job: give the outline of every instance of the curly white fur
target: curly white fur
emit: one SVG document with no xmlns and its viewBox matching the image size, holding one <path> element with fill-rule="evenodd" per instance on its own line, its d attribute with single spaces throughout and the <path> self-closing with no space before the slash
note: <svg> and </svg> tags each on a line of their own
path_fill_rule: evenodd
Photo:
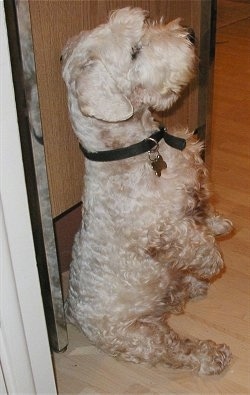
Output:
<svg viewBox="0 0 250 395">
<path fill-rule="evenodd" d="M 134 362 L 147 361 L 151 363 L 164 362 L 174 367 L 187 366 L 205 374 L 220 373 L 230 360 L 230 352 L 227 346 L 205 341 L 182 339 L 166 324 L 169 312 L 180 312 L 188 299 L 205 293 L 210 279 L 222 270 L 223 262 L 214 238 L 214 234 L 226 232 L 232 228 L 230 222 L 215 215 L 208 204 L 207 171 L 200 156 L 202 145 L 186 130 L 174 133 L 187 139 L 187 145 L 184 151 L 179 151 L 161 142 L 159 149 L 168 166 L 158 178 L 152 170 L 147 153 L 124 160 L 107 163 L 92 162 L 86 159 L 83 202 L 83 225 L 76 235 L 70 272 L 70 286 L 66 309 L 69 320 L 80 327 L 93 343 L 109 353 Z M 124 8 L 113 13 L 108 22 L 69 41 L 63 52 L 63 76 L 68 89 L 69 107 L 73 128 L 81 143 L 90 151 L 106 150 L 130 145 L 148 137 L 158 126 L 148 109 L 162 110 L 171 107 L 194 74 L 196 59 L 194 47 L 188 38 L 188 30 L 180 25 L 180 21 L 176 20 L 168 24 L 144 22 L 148 14 L 138 8 Z"/>
</svg>

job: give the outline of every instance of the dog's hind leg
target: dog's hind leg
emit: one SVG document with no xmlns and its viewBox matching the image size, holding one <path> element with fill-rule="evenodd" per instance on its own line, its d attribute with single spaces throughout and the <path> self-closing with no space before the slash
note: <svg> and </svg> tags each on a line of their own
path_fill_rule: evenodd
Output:
<svg viewBox="0 0 250 395">
<path fill-rule="evenodd" d="M 128 361 L 139 362 L 148 362 L 154 365 L 160 362 L 165 363 L 171 367 L 178 368 L 185 367 L 197 371 L 201 374 L 208 374 L 206 375 L 218 374 L 227 366 L 231 358 L 231 354 L 229 348 L 224 344 L 217 344 L 210 340 L 204 341 L 186 339 L 182 339 L 169 327 L 164 318 L 150 317 L 146 317 L 135 321 L 125 328 L 123 328 L 123 333 L 124 337 L 122 343 L 116 337 L 117 352 L 113 352 Z"/>
</svg>

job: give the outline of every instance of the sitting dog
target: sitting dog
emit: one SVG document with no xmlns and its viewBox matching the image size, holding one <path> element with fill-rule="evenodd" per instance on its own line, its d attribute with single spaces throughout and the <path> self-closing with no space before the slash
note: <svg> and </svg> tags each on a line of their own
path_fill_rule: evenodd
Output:
<svg viewBox="0 0 250 395">
<path fill-rule="evenodd" d="M 73 127 L 86 157 L 83 202 L 83 224 L 75 238 L 70 275 L 69 295 L 66 304 L 66 313 L 70 322 L 78 326 L 94 344 L 112 355 L 134 362 L 165 363 L 173 367 L 188 367 L 204 374 L 219 374 L 230 361 L 231 355 L 229 348 L 224 344 L 179 337 L 168 325 L 169 314 L 181 312 L 187 300 L 206 293 L 209 281 L 223 269 L 223 262 L 214 237 L 231 231 L 231 222 L 213 212 L 208 202 L 207 171 L 201 158 L 202 144 L 184 129 L 170 134 L 153 119 L 150 109 L 163 111 L 170 108 L 193 77 L 196 63 L 193 31 L 180 25 L 180 19 L 167 24 L 150 22 L 146 11 L 136 8 L 124 8 L 113 13 L 107 23 L 89 31 L 85 31 L 68 42 L 62 54 L 63 75 L 68 91 L 69 110 Z"/>
</svg>

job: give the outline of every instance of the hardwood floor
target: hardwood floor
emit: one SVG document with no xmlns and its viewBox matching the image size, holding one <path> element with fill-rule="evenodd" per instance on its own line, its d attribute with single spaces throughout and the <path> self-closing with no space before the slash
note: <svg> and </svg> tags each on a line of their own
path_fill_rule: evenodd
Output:
<svg viewBox="0 0 250 395">
<path fill-rule="evenodd" d="M 213 283 L 206 299 L 188 303 L 185 315 L 171 317 L 171 323 L 179 332 L 191 334 L 202 339 L 210 338 L 218 342 L 225 342 L 230 345 L 233 353 L 232 365 L 221 375 L 212 377 L 197 376 L 188 371 L 175 371 L 164 366 L 152 367 L 119 362 L 109 357 L 90 345 L 87 339 L 73 327 L 69 325 L 69 348 L 64 354 L 54 354 L 55 366 L 59 394 L 210 394 L 250 394 L 250 284 L 249 280 L 250 204 L 249 172 L 250 166 L 250 136 L 249 129 L 250 117 L 249 98 L 250 88 L 249 84 L 250 50 L 250 3 L 245 1 L 218 0 L 219 9 L 218 22 L 212 131 L 213 137 L 211 174 L 214 188 L 214 199 L 216 208 L 226 216 L 232 219 L 235 225 L 235 233 L 233 237 L 220 242 L 227 268 L 223 276 Z"/>
</svg>

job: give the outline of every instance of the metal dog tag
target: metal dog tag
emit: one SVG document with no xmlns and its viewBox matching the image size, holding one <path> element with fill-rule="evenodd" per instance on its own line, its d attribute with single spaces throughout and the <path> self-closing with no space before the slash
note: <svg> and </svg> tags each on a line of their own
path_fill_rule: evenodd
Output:
<svg viewBox="0 0 250 395">
<path fill-rule="evenodd" d="M 167 168 L 167 164 L 166 163 L 163 159 L 159 152 L 159 143 L 155 140 L 152 138 L 150 137 L 147 139 L 152 141 L 156 144 L 149 152 L 148 150 L 148 155 L 152 168 L 157 176 L 160 177 L 161 175 L 161 171 Z"/>
<path fill-rule="evenodd" d="M 161 175 L 161 171 L 167 168 L 167 164 L 166 163 L 163 159 L 161 155 L 158 153 L 155 159 L 151 161 L 151 165 L 153 169 L 155 172 L 155 173 L 159 178 Z"/>
</svg>

